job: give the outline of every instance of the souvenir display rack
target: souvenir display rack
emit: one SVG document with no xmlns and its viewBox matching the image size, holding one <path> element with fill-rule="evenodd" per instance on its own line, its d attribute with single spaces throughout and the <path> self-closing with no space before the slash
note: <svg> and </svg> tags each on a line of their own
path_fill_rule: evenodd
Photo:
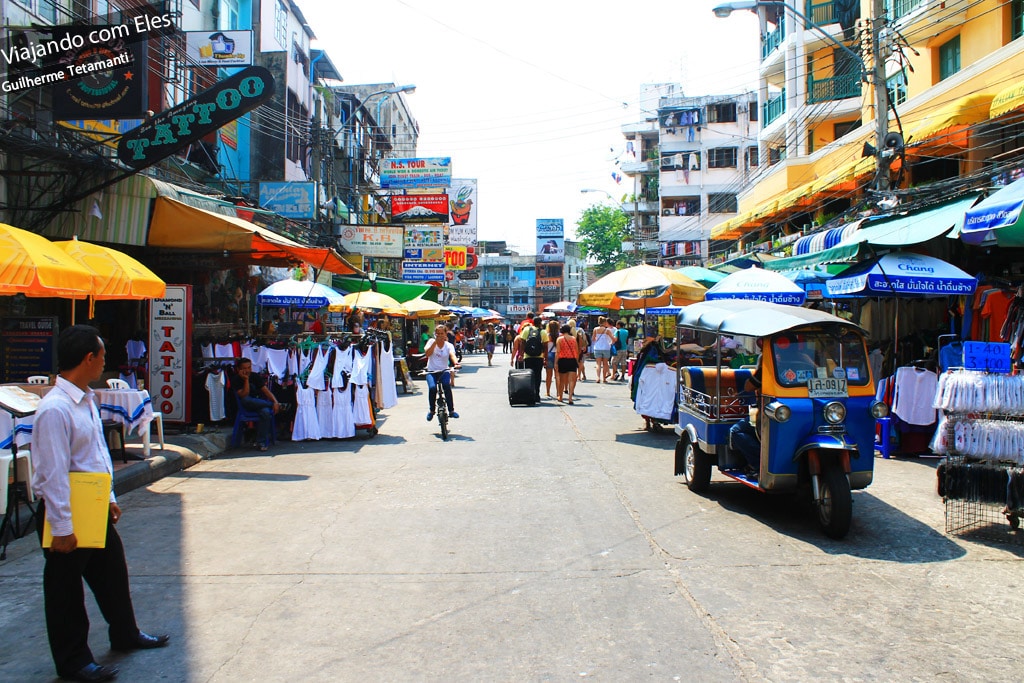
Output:
<svg viewBox="0 0 1024 683">
<path fill-rule="evenodd" d="M 963 537 L 1024 545 L 1024 530 L 1020 529 L 1024 511 L 1024 376 L 957 369 L 941 375 L 934 405 L 943 412 L 932 451 L 946 455 L 938 470 L 938 491 L 945 503 L 945 533 Z"/>
</svg>

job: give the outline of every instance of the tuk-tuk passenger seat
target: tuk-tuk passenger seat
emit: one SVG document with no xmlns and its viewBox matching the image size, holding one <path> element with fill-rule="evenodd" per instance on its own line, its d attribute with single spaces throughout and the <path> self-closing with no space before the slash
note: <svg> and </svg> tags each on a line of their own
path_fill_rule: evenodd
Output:
<svg viewBox="0 0 1024 683">
<path fill-rule="evenodd" d="M 752 404 L 754 397 L 752 393 L 745 390 L 746 384 L 753 374 L 753 370 L 710 367 L 701 367 L 687 366 L 680 369 L 685 389 L 683 394 L 688 403 L 702 413 L 710 417 L 715 417 L 715 406 L 720 406 L 718 416 L 722 418 L 738 418 L 747 416 L 748 406 Z M 718 385 L 717 377 L 721 372 L 721 395 L 717 394 Z"/>
</svg>

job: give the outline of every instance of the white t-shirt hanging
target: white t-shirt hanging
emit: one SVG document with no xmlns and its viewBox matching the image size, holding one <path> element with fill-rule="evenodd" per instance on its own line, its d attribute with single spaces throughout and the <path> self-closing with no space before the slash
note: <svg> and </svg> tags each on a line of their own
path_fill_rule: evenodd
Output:
<svg viewBox="0 0 1024 683">
<path fill-rule="evenodd" d="M 209 393 L 209 406 L 210 418 L 212 422 L 217 422 L 226 418 L 225 401 L 225 372 L 209 372 L 204 385 Z"/>
</svg>

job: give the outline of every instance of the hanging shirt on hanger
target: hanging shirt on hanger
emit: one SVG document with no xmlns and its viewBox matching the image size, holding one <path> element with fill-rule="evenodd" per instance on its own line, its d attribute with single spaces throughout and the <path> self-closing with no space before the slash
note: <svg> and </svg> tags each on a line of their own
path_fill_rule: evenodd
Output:
<svg viewBox="0 0 1024 683">
<path fill-rule="evenodd" d="M 209 405 L 210 421 L 215 422 L 226 419 L 225 398 L 225 390 L 226 380 L 224 371 L 211 371 L 207 375 L 205 383 L 205 387 L 209 395 Z"/>
</svg>

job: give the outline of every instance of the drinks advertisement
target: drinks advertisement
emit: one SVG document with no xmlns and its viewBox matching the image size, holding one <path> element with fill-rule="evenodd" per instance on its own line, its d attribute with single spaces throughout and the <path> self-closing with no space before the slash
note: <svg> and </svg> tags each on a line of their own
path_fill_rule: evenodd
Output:
<svg viewBox="0 0 1024 683">
<path fill-rule="evenodd" d="M 450 213 L 451 217 L 448 240 L 448 244 L 459 246 L 477 246 L 477 179 L 453 179 L 448 192 Z"/>
<path fill-rule="evenodd" d="M 562 219 L 537 219 L 536 223 L 537 235 L 537 262 L 564 262 L 564 223 Z"/>
</svg>

